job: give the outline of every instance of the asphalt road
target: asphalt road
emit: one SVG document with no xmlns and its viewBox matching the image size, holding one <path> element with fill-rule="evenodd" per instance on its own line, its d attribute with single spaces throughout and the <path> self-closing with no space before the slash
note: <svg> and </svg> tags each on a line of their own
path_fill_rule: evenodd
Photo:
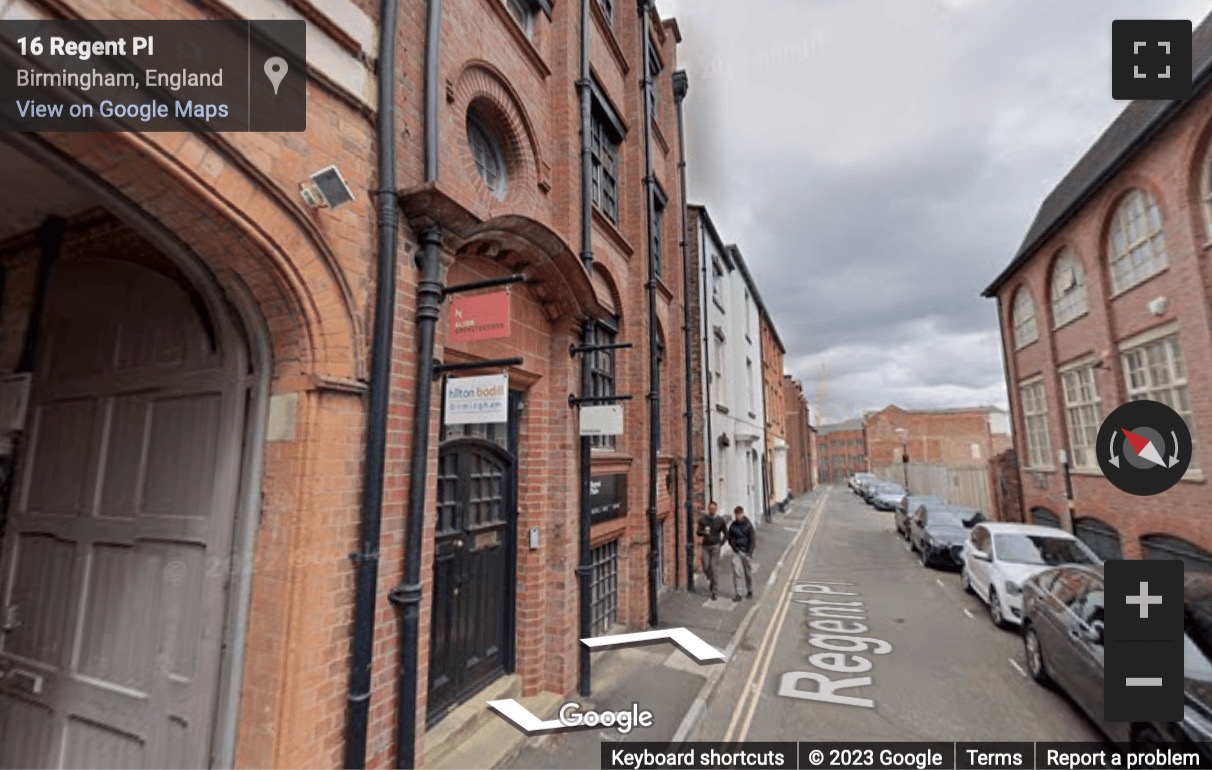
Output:
<svg viewBox="0 0 1212 770">
<path fill-rule="evenodd" d="M 980 599 L 962 592 L 958 572 L 923 568 L 895 532 L 892 514 L 874 511 L 844 487 L 835 487 L 822 499 L 764 598 L 757 615 L 688 739 L 710 741 L 1102 741 L 1101 735 L 1063 695 L 1038 685 L 1026 676 L 1021 639 L 1017 631 L 994 628 Z"/>
</svg>

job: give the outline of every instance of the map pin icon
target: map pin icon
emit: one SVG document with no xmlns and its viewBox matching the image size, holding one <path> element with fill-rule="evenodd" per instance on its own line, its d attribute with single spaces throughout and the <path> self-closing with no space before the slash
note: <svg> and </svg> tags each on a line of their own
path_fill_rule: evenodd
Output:
<svg viewBox="0 0 1212 770">
<path fill-rule="evenodd" d="M 264 67 L 265 74 L 269 79 L 274 89 L 275 95 L 278 95 L 279 86 L 286 75 L 288 70 L 288 66 L 285 60 L 280 57 L 271 57 L 266 60 Z"/>
</svg>

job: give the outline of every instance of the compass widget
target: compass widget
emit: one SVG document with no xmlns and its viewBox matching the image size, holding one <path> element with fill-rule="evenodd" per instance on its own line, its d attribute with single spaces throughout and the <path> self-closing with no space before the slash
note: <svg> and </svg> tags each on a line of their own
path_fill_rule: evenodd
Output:
<svg viewBox="0 0 1212 770">
<path fill-rule="evenodd" d="M 1125 403 L 1112 412 L 1103 423 L 1098 434 L 1096 452 L 1102 472 L 1111 483 L 1123 491 L 1140 496 L 1154 495 L 1169 489 L 1183 477 L 1189 464 L 1192 445 L 1190 432 L 1182 418 L 1170 407 L 1157 401 L 1138 400 Z"/>
</svg>

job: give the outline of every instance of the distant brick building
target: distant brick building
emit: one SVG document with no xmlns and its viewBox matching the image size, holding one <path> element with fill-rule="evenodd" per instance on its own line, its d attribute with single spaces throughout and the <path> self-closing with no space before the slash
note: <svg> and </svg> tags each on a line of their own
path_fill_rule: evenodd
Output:
<svg viewBox="0 0 1212 770">
<path fill-rule="evenodd" d="M 868 460 L 864 428 L 862 420 L 857 419 L 834 424 L 818 426 L 816 431 L 817 437 L 817 453 L 820 484 L 834 484 L 845 483 L 848 478 L 855 473 L 868 472 L 870 468 Z"/>
<path fill-rule="evenodd" d="M 1207 437 L 1212 435 L 1212 274 L 1206 257 L 1212 233 L 1212 21 L 1205 19 L 1193 33 L 1193 95 L 1185 101 L 1140 101 L 1129 104 L 1043 202 L 1015 257 L 983 294 L 996 299 L 1007 367 L 1024 508 L 1029 519 L 1070 529 L 1107 557 L 1181 558 L 1192 568 L 1212 569 L 1212 523 L 1207 514 Z M 1093 443 L 1104 417 L 1122 403 L 1143 398 L 1169 403 L 1186 420 L 1194 439 L 1194 455 L 1185 477 L 1171 491 L 1143 500 L 1118 490 L 1101 476 Z M 1075 512 L 1070 520 L 1059 452 L 1068 454 Z"/>
<path fill-rule="evenodd" d="M 789 494 L 789 465 L 793 460 L 790 455 L 785 426 L 786 414 L 784 375 L 785 348 L 755 286 L 755 298 L 760 311 L 759 331 L 761 336 L 761 375 L 762 379 L 765 429 L 765 453 L 766 499 L 768 508 L 775 508 L 787 501 Z"/>
<path fill-rule="evenodd" d="M 789 492 L 793 495 L 798 495 L 815 488 L 813 469 L 816 461 L 813 445 L 813 431 L 810 424 L 809 406 L 800 381 L 793 379 L 789 374 L 783 377 L 783 398 L 785 406 L 785 418 L 784 423 L 788 447 L 787 456 L 787 471 Z"/>
<path fill-rule="evenodd" d="M 906 410 L 891 404 L 880 411 L 869 413 L 864 419 L 868 460 L 872 467 L 883 467 L 902 463 L 902 449 L 907 450 L 909 463 L 951 466 L 984 465 L 993 455 L 993 438 L 989 418 L 990 408 L 930 410 Z"/>
</svg>

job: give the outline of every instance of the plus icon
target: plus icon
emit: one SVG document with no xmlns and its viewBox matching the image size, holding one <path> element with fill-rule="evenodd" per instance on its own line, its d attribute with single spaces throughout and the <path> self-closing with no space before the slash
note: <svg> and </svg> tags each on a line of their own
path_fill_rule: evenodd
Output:
<svg viewBox="0 0 1212 770">
<path fill-rule="evenodd" d="M 1187 20 L 1115 20 L 1112 25 L 1112 96 L 1118 100 L 1172 100 L 1185 99 L 1190 96 L 1192 71 L 1191 44 L 1192 24 Z"/>
<path fill-rule="evenodd" d="M 1162 605 L 1162 596 L 1149 596 L 1148 589 L 1148 582 L 1140 582 L 1140 594 L 1135 596 L 1128 596 L 1125 601 L 1129 604 L 1134 604 L 1139 606 L 1140 619 L 1146 619 L 1149 617 L 1149 606 L 1153 604 Z"/>
</svg>

